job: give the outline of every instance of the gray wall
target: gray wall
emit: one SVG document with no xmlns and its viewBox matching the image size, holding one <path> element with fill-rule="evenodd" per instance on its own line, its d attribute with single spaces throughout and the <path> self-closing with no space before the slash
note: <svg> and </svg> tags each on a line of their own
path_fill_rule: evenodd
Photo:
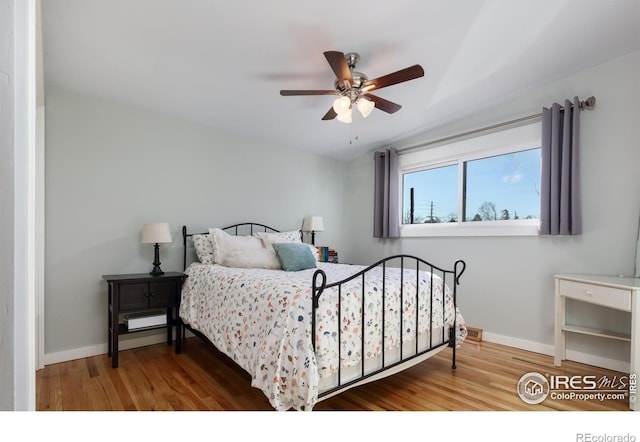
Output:
<svg viewBox="0 0 640 442">
<path fill-rule="evenodd" d="M 343 262 L 368 263 L 387 254 L 401 252 L 419 255 L 443 265 L 462 257 L 469 264 L 460 290 L 460 306 L 468 324 L 485 329 L 485 333 L 547 346 L 553 343 L 553 274 L 561 272 L 632 274 L 634 268 L 635 242 L 640 210 L 640 159 L 638 119 L 640 53 L 635 53 L 574 75 L 485 108 L 470 105 L 468 115 L 461 115 L 459 122 L 397 143 L 398 148 L 537 112 L 543 107 L 566 97 L 596 95 L 597 110 L 582 112 L 582 144 L 584 235 L 564 238 L 534 237 L 404 238 L 393 242 L 372 239 L 372 153 L 346 163 L 235 136 L 150 113 L 57 90 L 47 90 L 45 353 L 50 353 L 106 343 L 106 287 L 101 278 L 102 273 L 148 272 L 152 258 L 152 247 L 138 243 L 142 223 L 166 220 L 172 227 L 175 243 L 160 250 L 163 270 L 181 269 L 180 225 L 186 224 L 197 230 L 248 220 L 263 222 L 281 229 L 298 228 L 304 215 L 323 215 L 327 231 L 319 234 L 316 243 L 337 247 Z M 629 345 L 605 341 L 598 344 L 600 356 L 626 360 Z M 569 348 L 592 353 L 593 341 L 569 340 Z M 597 321 L 600 316 L 586 309 L 577 314 Z M 612 314 L 607 320 L 624 324 L 626 319 Z"/>
<path fill-rule="evenodd" d="M 0 255 L 0 356 L 0 410 L 12 410 L 14 406 L 14 319 L 14 168 L 15 164 L 14 157 L 14 91 L 12 86 L 15 82 L 13 58 L 15 54 L 13 44 L 15 32 L 13 18 L 14 1 L 10 0 L 0 0 L 0 8 L 3 12 L 0 16 L 0 47 L 8 49 L 0 51 L 0 121 L 0 208 Z"/>
<path fill-rule="evenodd" d="M 567 272 L 633 275 L 635 246 L 640 208 L 640 135 L 638 103 L 640 99 L 640 53 L 634 53 L 553 83 L 540 89 L 523 91 L 522 95 L 479 112 L 462 116 L 458 124 L 436 129 L 430 133 L 397 143 L 398 148 L 538 112 L 553 102 L 578 95 L 582 100 L 594 94 L 598 100 L 596 110 L 582 112 L 582 183 L 584 234 L 575 237 L 494 237 L 456 238 L 404 238 L 394 241 L 373 239 L 370 216 L 352 216 L 344 233 L 349 240 L 347 260 L 354 262 L 368 262 L 388 254 L 401 252 L 417 254 L 444 266 L 461 257 L 468 263 L 467 272 L 463 277 L 459 300 L 462 313 L 468 324 L 482 328 L 486 332 L 541 344 L 553 344 L 554 293 L 553 274 Z M 349 189 L 347 202 L 353 214 L 372 214 L 373 154 L 349 162 L 347 184 Z M 628 361 L 628 345 L 607 341 L 597 343 L 599 355 Z M 574 338 L 567 345 L 577 351 L 592 352 L 593 341 L 580 342 Z M 609 321 L 627 320 L 613 315 Z M 581 316 L 591 316 L 588 311 Z"/>
<path fill-rule="evenodd" d="M 153 246 L 139 243 L 142 224 L 149 222 L 170 222 L 174 241 L 169 245 L 161 245 L 160 255 L 163 271 L 182 270 L 182 242 L 180 230 L 183 223 L 196 232 L 245 221 L 260 222 L 282 230 L 298 229 L 305 215 L 323 215 L 326 231 L 316 235 L 316 245 L 326 244 L 344 249 L 343 184 L 346 167 L 344 163 L 301 151 L 266 145 L 261 142 L 225 134 L 161 115 L 76 95 L 65 91 L 48 89 L 46 97 L 46 195 L 45 354 L 106 343 L 106 283 L 100 279 L 103 274 L 149 272 L 152 266 Z"/>
</svg>

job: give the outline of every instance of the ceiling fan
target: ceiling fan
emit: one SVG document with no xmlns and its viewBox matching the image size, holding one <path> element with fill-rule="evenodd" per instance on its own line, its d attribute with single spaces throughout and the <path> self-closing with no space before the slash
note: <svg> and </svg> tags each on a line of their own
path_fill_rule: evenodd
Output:
<svg viewBox="0 0 640 442">
<path fill-rule="evenodd" d="M 325 51 L 324 55 L 336 76 L 335 89 L 331 90 L 281 90 L 280 95 L 285 96 L 324 95 L 339 95 L 329 110 L 321 120 L 331 120 L 337 117 L 338 120 L 347 123 L 352 122 L 352 110 L 354 105 L 365 118 L 370 114 L 374 107 L 390 114 L 397 112 L 402 106 L 370 93 L 372 91 L 425 76 L 423 68 L 417 64 L 383 76 L 370 80 L 363 74 L 354 70 L 360 58 L 359 54 L 354 52 L 344 53 L 337 51 Z"/>
</svg>

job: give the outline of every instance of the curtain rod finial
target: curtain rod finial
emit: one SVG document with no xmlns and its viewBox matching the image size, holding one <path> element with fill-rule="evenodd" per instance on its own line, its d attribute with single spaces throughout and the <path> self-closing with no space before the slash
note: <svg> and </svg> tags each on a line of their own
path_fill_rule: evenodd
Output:
<svg viewBox="0 0 640 442">
<path fill-rule="evenodd" d="M 581 102 L 580 103 L 580 107 L 584 109 L 591 110 L 595 109 L 596 99 L 594 96 L 592 96 Z"/>
</svg>

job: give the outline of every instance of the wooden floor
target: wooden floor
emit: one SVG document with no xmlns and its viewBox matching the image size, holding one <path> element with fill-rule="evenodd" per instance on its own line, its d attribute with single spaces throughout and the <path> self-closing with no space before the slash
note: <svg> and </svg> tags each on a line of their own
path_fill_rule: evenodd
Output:
<svg viewBox="0 0 640 442">
<path fill-rule="evenodd" d="M 50 365 L 36 373 L 37 411 L 62 410 L 66 411 L 83 410 L 273 410 L 260 390 L 251 387 L 249 376 L 227 358 L 196 338 L 187 338 L 183 355 L 176 355 L 171 347 L 161 344 L 123 351 L 119 354 L 120 366 L 116 369 L 111 368 L 111 359 L 104 355 Z M 489 410 L 630 410 L 625 400 L 564 400 L 547 398 L 542 404 L 529 405 L 522 401 L 516 391 L 517 382 L 523 374 L 533 371 L 544 375 L 594 375 L 620 378 L 623 374 L 567 361 L 560 367 L 554 367 L 552 357 L 485 342 L 466 341 L 457 353 L 457 370 L 451 370 L 451 349 L 446 349 L 427 361 L 398 374 L 351 390 L 318 403 L 314 410 L 455 410 L 460 411 Z"/>
</svg>

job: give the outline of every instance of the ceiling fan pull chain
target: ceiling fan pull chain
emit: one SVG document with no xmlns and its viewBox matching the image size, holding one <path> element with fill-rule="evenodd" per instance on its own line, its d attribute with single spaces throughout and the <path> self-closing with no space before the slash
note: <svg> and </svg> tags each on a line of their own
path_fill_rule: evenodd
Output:
<svg viewBox="0 0 640 442">
<path fill-rule="evenodd" d="M 359 138 L 357 134 L 354 139 L 353 134 L 353 129 L 354 125 L 352 124 L 348 126 L 349 134 L 349 144 L 351 145 L 354 143 L 352 142 L 357 142 Z"/>
</svg>

